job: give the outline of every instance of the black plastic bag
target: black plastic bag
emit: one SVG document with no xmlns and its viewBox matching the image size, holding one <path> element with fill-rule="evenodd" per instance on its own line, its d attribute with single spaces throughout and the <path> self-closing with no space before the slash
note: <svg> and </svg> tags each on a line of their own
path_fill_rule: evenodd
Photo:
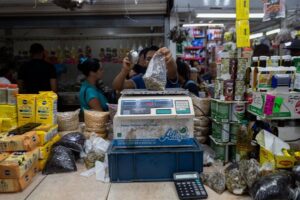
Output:
<svg viewBox="0 0 300 200">
<path fill-rule="evenodd" d="M 52 148 L 51 153 L 46 165 L 45 169 L 43 170 L 43 174 L 48 174 L 61 173 L 68 172 L 77 171 L 77 169 L 74 156 L 71 150 L 66 147 L 62 146 L 56 146 Z"/>
<path fill-rule="evenodd" d="M 63 146 L 68 148 L 73 151 L 76 161 L 80 156 L 80 152 L 82 152 L 84 148 L 85 138 L 85 137 L 82 133 L 78 132 L 73 132 L 65 135 L 54 145 L 57 146 Z"/>
<path fill-rule="evenodd" d="M 278 200 L 280 199 L 285 200 L 292 199 L 293 193 L 292 189 L 293 183 L 293 178 L 291 173 L 284 172 L 280 172 L 278 173 L 272 174 L 262 177 L 253 184 L 252 188 L 250 188 L 250 196 L 255 200 Z"/>
</svg>

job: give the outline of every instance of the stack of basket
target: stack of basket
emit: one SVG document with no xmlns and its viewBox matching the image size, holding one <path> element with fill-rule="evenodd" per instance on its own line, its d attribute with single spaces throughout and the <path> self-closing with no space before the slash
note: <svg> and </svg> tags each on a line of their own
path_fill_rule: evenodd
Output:
<svg viewBox="0 0 300 200">
<path fill-rule="evenodd" d="M 194 124 L 194 136 L 200 143 L 204 143 L 207 141 L 209 132 L 210 122 L 209 116 L 210 106 L 210 99 L 206 98 L 199 98 L 195 96 L 192 96 L 192 99 L 195 113 Z"/>
</svg>

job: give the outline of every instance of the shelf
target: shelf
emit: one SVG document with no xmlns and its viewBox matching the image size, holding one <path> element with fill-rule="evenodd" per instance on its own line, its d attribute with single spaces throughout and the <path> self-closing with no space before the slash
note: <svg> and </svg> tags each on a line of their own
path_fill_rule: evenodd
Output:
<svg viewBox="0 0 300 200">
<path fill-rule="evenodd" d="M 242 103 L 246 104 L 249 102 L 247 101 L 226 101 L 224 100 L 211 98 L 211 100 L 221 103 L 226 103 L 230 104 L 235 103 Z"/>
<path fill-rule="evenodd" d="M 213 136 L 211 135 L 209 135 L 210 139 L 216 144 L 226 146 L 236 146 L 236 144 L 231 142 L 224 143 L 220 142 L 217 142 Z"/>
<path fill-rule="evenodd" d="M 254 113 L 254 112 L 247 109 L 247 113 L 248 112 L 253 115 L 258 117 L 262 120 L 289 120 L 298 119 L 300 118 L 286 117 L 269 117 L 265 115 L 260 115 L 256 113 Z"/>
<path fill-rule="evenodd" d="M 183 48 L 186 50 L 200 50 L 206 48 L 203 46 L 187 46 Z"/>
<path fill-rule="evenodd" d="M 186 57 L 182 57 L 183 61 L 184 60 L 192 61 L 190 60 L 197 61 L 202 61 L 206 59 L 201 57 L 200 58 Z"/>
</svg>

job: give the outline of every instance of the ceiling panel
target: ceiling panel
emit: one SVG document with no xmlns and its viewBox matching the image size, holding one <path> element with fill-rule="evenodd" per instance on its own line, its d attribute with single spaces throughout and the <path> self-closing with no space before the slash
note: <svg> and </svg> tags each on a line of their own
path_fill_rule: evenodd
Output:
<svg viewBox="0 0 300 200">
<path fill-rule="evenodd" d="M 0 0 L 0 16 L 37 16 L 47 16 L 51 15 L 55 16 L 60 15 L 116 15 L 133 14 L 137 15 L 142 14 L 142 15 L 149 14 L 166 14 L 168 6 L 168 0 L 110 0 L 96 0 L 95 4 L 91 5 L 85 4 L 82 9 L 77 9 L 74 11 L 66 10 L 57 6 L 50 1 L 47 3 L 39 3 L 35 4 L 35 0 Z"/>
</svg>

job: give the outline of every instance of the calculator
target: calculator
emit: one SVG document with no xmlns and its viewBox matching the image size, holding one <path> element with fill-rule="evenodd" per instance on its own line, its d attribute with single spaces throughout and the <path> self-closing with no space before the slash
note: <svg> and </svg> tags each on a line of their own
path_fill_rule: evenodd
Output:
<svg viewBox="0 0 300 200">
<path fill-rule="evenodd" d="M 199 174 L 198 172 L 182 172 L 180 173 L 175 173 L 173 174 L 174 182 L 177 192 L 179 199 L 182 200 L 202 199 L 206 199 L 208 196 L 203 184 L 202 183 L 200 179 Z"/>
</svg>

